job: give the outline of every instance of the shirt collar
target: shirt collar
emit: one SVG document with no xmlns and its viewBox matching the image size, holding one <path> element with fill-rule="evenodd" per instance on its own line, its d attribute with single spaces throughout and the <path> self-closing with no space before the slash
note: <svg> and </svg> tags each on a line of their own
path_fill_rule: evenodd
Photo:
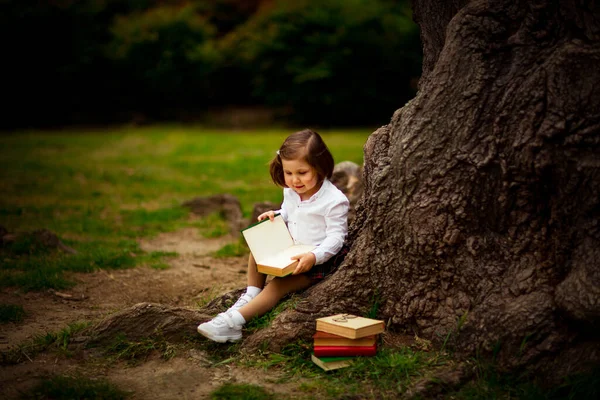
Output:
<svg viewBox="0 0 600 400">
<path fill-rule="evenodd" d="M 326 190 L 325 186 L 329 184 L 329 182 L 327 178 L 325 178 L 322 183 L 321 186 L 317 192 L 310 197 L 307 201 L 307 202 L 311 202 L 315 201 L 321 197 Z"/>
</svg>

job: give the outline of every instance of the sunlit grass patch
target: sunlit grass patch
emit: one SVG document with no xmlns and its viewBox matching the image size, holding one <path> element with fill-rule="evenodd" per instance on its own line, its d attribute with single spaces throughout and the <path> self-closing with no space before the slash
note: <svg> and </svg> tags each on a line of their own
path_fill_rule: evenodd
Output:
<svg viewBox="0 0 600 400">
<path fill-rule="evenodd" d="M 208 215 L 199 219 L 198 221 L 194 222 L 194 226 L 198 228 L 202 236 L 206 238 L 214 238 L 223 236 L 229 234 L 231 230 L 230 224 L 221 213 L 217 212 Z"/>
<path fill-rule="evenodd" d="M 7 196 L 0 200 L 0 208 L 25 206 L 26 211 L 34 207 L 90 209 L 95 216 L 101 210 L 118 211 L 121 205 L 134 206 L 150 199 L 160 199 L 164 209 L 196 196 L 230 193 L 239 198 L 246 216 L 250 213 L 254 202 L 280 200 L 282 191 L 269 180 L 267 164 L 291 130 L 261 130 L 232 133 L 226 130 L 212 130 L 199 127 L 182 127 L 166 125 L 140 128 L 127 127 L 106 132 L 52 132 L 15 134 L 0 138 L 0 148 L 11 150 L 0 152 L 0 180 Z M 362 164 L 362 148 L 371 130 L 321 131 L 337 162 L 348 160 Z M 34 216 L 27 212 L 3 224 L 30 228 L 40 222 L 50 229 L 52 214 L 39 213 L 37 221 L 29 219 Z M 28 203 L 27 198 L 36 199 Z"/>
<path fill-rule="evenodd" d="M 93 379 L 81 376 L 72 376 L 60 375 L 43 380 L 36 386 L 24 395 L 24 398 L 35 399 L 46 399 L 63 400 L 86 399 L 122 400 L 128 397 L 133 393 L 124 391 L 104 379 Z"/>
<path fill-rule="evenodd" d="M 0 249 L 0 256 L 4 260 L 0 265 L 0 287 L 16 286 L 21 288 L 25 291 L 52 289 L 66 289 L 71 287 L 76 283 L 66 276 L 65 272 L 92 272 L 101 269 L 124 269 L 147 263 L 152 267 L 166 265 L 164 259 L 178 255 L 172 252 L 144 252 L 135 240 L 112 240 L 108 237 L 107 240 L 83 241 L 68 240 L 64 243 L 76 250 L 77 254 L 64 253 L 58 250 L 40 249 L 34 246 L 29 248 L 24 242 L 17 245 L 14 252 L 12 248 Z"/>
<path fill-rule="evenodd" d="M 79 252 L 75 256 L 37 247 L 31 243 L 16 243 L 12 249 L 0 249 L 0 287 L 15 286 L 28 290 L 63 289 L 71 287 L 75 283 L 64 272 L 88 272 L 107 268 L 128 268 L 143 264 L 159 269 L 166 268 L 167 261 L 147 256 L 135 244 L 139 239 L 194 226 L 203 237 L 214 238 L 228 234 L 231 228 L 222 216 L 214 215 L 199 219 L 190 218 L 189 210 L 180 204 L 195 197 L 229 193 L 239 199 L 245 217 L 251 214 L 254 203 L 266 201 L 277 203 L 281 201 L 282 191 L 270 181 L 268 163 L 291 130 L 261 130 L 240 132 L 173 125 L 160 125 L 140 128 L 128 127 L 99 131 L 18 132 L 0 137 L 0 223 L 10 232 L 25 232 L 45 228 L 55 233 L 68 245 Z M 321 131 L 337 162 L 347 160 L 362 164 L 362 148 L 371 130 Z M 244 245 L 236 242 L 216 252 L 217 257 L 245 256 L 248 252 Z"/>
<path fill-rule="evenodd" d="M 249 250 L 244 240 L 241 237 L 238 241 L 231 243 L 225 245 L 214 253 L 213 256 L 217 258 L 238 257 L 245 256 L 249 254 Z"/>
<path fill-rule="evenodd" d="M 158 270 L 165 270 L 170 268 L 169 264 L 168 264 L 164 262 L 158 262 L 150 264 L 150 268 Z"/>
<path fill-rule="evenodd" d="M 155 235 L 161 232 L 173 231 L 180 227 L 185 225 L 184 221 L 187 217 L 189 212 L 187 209 L 180 207 L 174 207 L 155 210 L 136 209 L 134 210 L 121 210 L 122 219 L 120 233 L 124 236 L 135 238 Z"/>
<path fill-rule="evenodd" d="M 0 304 L 0 323 L 15 322 L 21 322 L 25 316 L 25 312 L 22 306 L 18 305 L 8 304 Z"/>
<path fill-rule="evenodd" d="M 62 270 L 57 266 L 49 264 L 44 260 L 40 260 L 35 269 L 30 271 L 10 270 L 0 270 L 0 287 L 19 287 L 25 291 L 41 290 L 49 288 L 58 289 L 65 289 L 73 287 L 75 283 L 65 278 Z"/>
<path fill-rule="evenodd" d="M 77 250 L 78 254 L 71 254 L 56 250 L 51 251 L 47 249 L 43 251 L 37 250 L 24 251 L 24 247 L 19 247 L 19 252 L 13 253 L 10 248 L 0 250 L 0 256 L 4 259 L 0 267 L 0 287 L 17 286 L 26 291 L 51 289 L 65 289 L 71 287 L 76 283 L 65 276 L 65 272 L 91 272 L 100 269 L 121 269 L 133 267 L 144 260 L 138 256 L 144 254 L 136 241 L 119 240 L 117 241 L 97 241 L 87 242 L 65 241 L 67 245 Z"/>
<path fill-rule="evenodd" d="M 165 262 L 165 259 L 177 257 L 179 253 L 175 252 L 154 251 L 147 253 L 143 253 L 140 257 L 139 262 L 144 262 L 148 264 L 150 268 L 161 270 L 167 269 L 170 267 L 168 263 Z"/>
</svg>

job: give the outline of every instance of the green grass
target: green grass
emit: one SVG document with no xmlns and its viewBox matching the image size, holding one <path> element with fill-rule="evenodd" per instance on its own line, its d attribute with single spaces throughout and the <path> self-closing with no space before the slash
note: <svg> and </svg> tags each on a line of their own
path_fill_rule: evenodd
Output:
<svg viewBox="0 0 600 400">
<path fill-rule="evenodd" d="M 189 211 L 180 204 L 195 197 L 226 193 L 234 194 L 241 202 L 244 215 L 248 218 L 255 202 L 281 201 L 281 190 L 270 181 L 267 165 L 284 139 L 292 130 L 267 130 L 239 132 L 172 125 L 163 125 L 140 128 L 123 127 L 102 131 L 25 131 L 0 137 L 0 224 L 12 232 L 46 228 L 57 234 L 63 242 L 78 251 L 79 255 L 70 255 L 40 247 L 27 241 L 0 250 L 0 287 L 15 286 L 25 290 L 64 289 L 75 284 L 63 273 L 67 271 L 87 272 L 103 268 L 128 268 L 144 264 L 163 270 L 169 263 L 161 256 L 144 254 L 137 244 L 137 239 L 192 226 L 204 237 L 217 237 L 228 233 L 229 227 L 219 214 L 199 219 L 189 218 Z M 362 164 L 362 149 L 371 129 L 321 132 L 337 161 L 348 160 Z M 232 244 L 218 251 L 216 256 L 227 257 L 246 254 L 247 250 L 241 245 Z"/>
<path fill-rule="evenodd" d="M 0 287 L 17 286 L 24 290 L 65 289 L 71 287 L 76 283 L 65 276 L 65 272 L 90 272 L 100 269 L 115 269 L 130 268 L 148 260 L 160 258 L 153 254 L 147 254 L 142 251 L 136 241 L 130 240 L 115 240 L 110 246 L 103 240 L 85 242 L 63 241 L 68 245 L 77 249 L 78 253 L 74 255 L 55 250 L 41 249 L 33 246 L 30 251 L 24 251 L 20 242 L 16 252 L 11 248 L 0 249 L 0 256 L 4 261 L 0 269 Z"/>
<path fill-rule="evenodd" d="M 280 382 L 301 382 L 298 389 L 309 398 L 336 399 L 355 396 L 365 396 L 360 398 L 389 399 L 399 398 L 416 379 L 427 376 L 440 367 L 453 368 L 454 360 L 445 350 L 420 351 L 411 347 L 389 348 L 380 344 L 377 355 L 373 357 L 358 357 L 350 367 L 332 371 L 323 371 L 311 362 L 312 341 L 299 341 L 286 345 L 279 353 L 266 352 L 252 356 L 229 355 L 225 362 L 239 363 L 246 366 L 282 372 Z M 556 387 L 544 388 L 542 384 L 543 377 L 500 373 L 493 364 L 478 361 L 473 363 L 476 373 L 472 380 L 456 390 L 449 388 L 441 398 L 461 400 L 513 399 L 530 400 L 557 400 L 561 399 L 580 400 L 598 399 L 600 392 L 600 369 L 596 368 L 587 374 L 576 374 L 565 378 L 563 383 Z"/>
<path fill-rule="evenodd" d="M 165 259 L 173 258 L 178 256 L 178 253 L 174 252 L 152 251 L 153 252 L 148 252 L 141 255 L 141 259 L 140 261 L 148 265 L 152 268 L 161 270 L 168 269 L 170 265 L 165 262 Z"/>
<path fill-rule="evenodd" d="M 290 381 L 301 377 L 303 382 L 300 386 L 300 390 L 310 398 L 326 398 L 335 399 L 341 397 L 371 393 L 370 398 L 396 398 L 403 393 L 410 382 L 435 367 L 443 365 L 448 361 L 445 357 L 437 353 L 431 353 L 416 351 L 410 348 L 392 349 L 381 346 L 376 356 L 372 357 L 358 357 L 350 367 L 332 371 L 323 371 L 311 361 L 312 342 L 301 341 L 287 345 L 278 353 L 266 353 L 261 356 L 249 358 L 239 361 L 246 365 L 261 368 L 267 370 L 275 368 L 283 372 L 282 381 Z"/>
<path fill-rule="evenodd" d="M 92 324 L 86 321 L 76 321 L 61 330 L 57 332 L 49 332 L 35 336 L 34 338 L 24 343 L 1 354 L 1 364 L 15 364 L 27 360 L 32 360 L 38 354 L 47 350 L 54 350 L 70 358 L 71 354 L 68 347 L 74 337 L 80 332 Z"/>
<path fill-rule="evenodd" d="M 576 374 L 566 377 L 558 386 L 550 388 L 544 388 L 540 381 L 544 377 L 528 376 L 519 376 L 515 374 L 504 374 L 500 373 L 490 365 L 483 367 L 479 365 L 476 378 L 462 387 L 457 391 L 448 394 L 452 398 L 458 400 L 510 399 L 531 400 L 594 400 L 600 398 L 600 369 L 597 367 L 588 374 Z"/>
<path fill-rule="evenodd" d="M 23 398 L 32 399 L 49 399 L 58 400 L 89 399 L 122 400 L 130 396 L 132 394 L 122 390 L 105 380 L 96 378 L 92 379 L 81 376 L 61 376 L 63 375 L 45 379 L 41 382 L 29 392 L 24 394 Z"/>
<path fill-rule="evenodd" d="M 215 252 L 214 252 L 213 256 L 217 258 L 237 257 L 244 256 L 249 254 L 249 250 L 247 244 L 241 239 L 237 242 L 227 244 Z"/>
<path fill-rule="evenodd" d="M 105 355 L 114 360 L 119 360 L 126 361 L 133 364 L 146 360 L 151 354 L 155 353 L 160 354 L 162 359 L 167 360 L 175 356 L 176 352 L 176 347 L 168 342 L 161 334 L 157 334 L 137 340 L 130 340 L 125 336 L 121 334 L 116 336 L 112 342 L 105 350 Z"/>
<path fill-rule="evenodd" d="M 0 323 L 17 322 L 21 322 L 25 316 L 25 312 L 22 306 L 18 305 L 6 304 L 0 304 Z"/>
<path fill-rule="evenodd" d="M 222 236 L 230 233 L 230 227 L 228 223 L 222 214 L 217 212 L 218 213 L 213 213 L 203 218 L 197 223 L 195 225 L 200 231 L 203 237 L 208 238 L 213 238 Z"/>
<path fill-rule="evenodd" d="M 280 302 L 273 308 L 263 315 L 259 317 L 254 318 L 245 325 L 246 329 L 251 332 L 265 328 L 271 325 L 271 322 L 282 312 L 288 309 L 294 309 L 296 304 L 299 299 L 298 295 L 292 293 L 292 295 Z"/>
</svg>

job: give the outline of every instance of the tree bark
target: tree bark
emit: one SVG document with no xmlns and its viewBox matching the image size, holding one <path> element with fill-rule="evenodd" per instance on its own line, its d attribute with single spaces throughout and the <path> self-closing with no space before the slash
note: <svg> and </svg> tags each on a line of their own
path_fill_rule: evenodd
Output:
<svg viewBox="0 0 600 400">
<path fill-rule="evenodd" d="M 339 312 L 363 313 L 375 306 L 390 329 L 412 332 L 435 341 L 449 337 L 459 356 L 494 355 L 500 368 L 542 368 L 556 376 L 599 362 L 600 349 L 597 331 L 600 319 L 600 59 L 600 13 L 595 1 L 508 0 L 454 1 L 413 0 L 414 15 L 421 28 L 425 58 L 422 82 L 415 98 L 395 113 L 390 123 L 373 133 L 364 147 L 364 193 L 348 238 L 353 246 L 345 262 L 332 277 L 308 290 L 295 311 L 285 312 L 270 327 L 245 340 L 247 348 L 268 341 L 273 350 L 295 337 L 310 337 L 316 317 Z"/>
</svg>

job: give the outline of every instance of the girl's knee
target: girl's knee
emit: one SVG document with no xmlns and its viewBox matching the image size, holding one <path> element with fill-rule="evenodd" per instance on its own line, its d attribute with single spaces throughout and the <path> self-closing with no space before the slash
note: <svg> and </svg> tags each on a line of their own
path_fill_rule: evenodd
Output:
<svg viewBox="0 0 600 400">
<path fill-rule="evenodd" d="M 285 282 L 280 277 L 276 277 L 272 279 L 271 280 L 267 286 L 266 284 L 265 290 L 267 290 L 273 292 L 280 292 L 285 286 Z"/>
<path fill-rule="evenodd" d="M 286 294 L 300 290 L 310 286 L 310 280 L 304 276 L 298 275 L 292 276 L 288 276 L 284 277 L 277 277 L 273 278 L 267 287 L 272 286 L 271 289 L 272 291 L 277 293 L 281 296 L 285 296 Z"/>
</svg>

